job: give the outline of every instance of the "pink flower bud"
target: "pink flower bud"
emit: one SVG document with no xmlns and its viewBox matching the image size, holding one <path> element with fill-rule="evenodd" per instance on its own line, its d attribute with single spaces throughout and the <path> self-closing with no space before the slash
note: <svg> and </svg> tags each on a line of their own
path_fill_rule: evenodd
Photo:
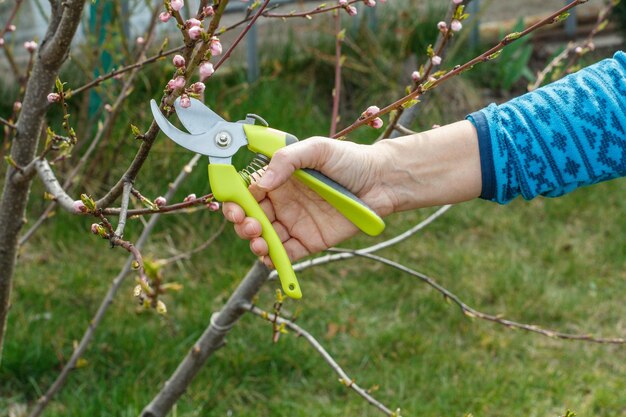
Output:
<svg viewBox="0 0 626 417">
<path fill-rule="evenodd" d="M 8 32 L 14 32 L 16 30 L 16 26 L 13 24 L 12 24 L 8 26 L 6 30 Z"/>
<path fill-rule="evenodd" d="M 182 108 L 188 108 L 191 106 L 191 102 L 189 96 L 186 94 L 182 94 L 184 95 L 181 95 L 180 101 L 179 103 Z"/>
<path fill-rule="evenodd" d="M 362 115 L 365 117 L 369 117 L 379 112 L 380 110 L 381 109 L 377 106 L 369 106 Z"/>
<path fill-rule="evenodd" d="M 382 119 L 377 117 L 368 124 L 372 127 L 372 128 L 377 129 L 381 128 L 383 125 L 383 121 Z"/>
<path fill-rule="evenodd" d="M 222 47 L 221 43 L 217 37 L 212 37 L 210 43 L 210 52 L 212 56 L 217 56 L 222 54 Z"/>
<path fill-rule="evenodd" d="M 350 5 L 345 8 L 345 9 L 350 16 L 354 16 L 357 15 L 357 10 L 355 6 Z"/>
<path fill-rule="evenodd" d="M 139 45 L 144 45 L 145 43 L 145 38 L 144 38 L 140 36 L 136 38 L 136 44 Z"/>
<path fill-rule="evenodd" d="M 198 26 L 197 27 L 201 26 L 201 21 L 195 18 L 191 18 L 186 21 L 186 28 L 187 26 L 189 28 Z"/>
<path fill-rule="evenodd" d="M 204 16 L 209 17 L 214 15 L 215 13 L 214 8 L 211 6 L 207 6 L 203 8 L 203 12 Z"/>
<path fill-rule="evenodd" d="M 421 76 L 422 75 L 418 72 L 420 71 L 413 71 L 411 75 L 411 77 L 414 82 L 418 82 L 420 80 Z"/>
<path fill-rule="evenodd" d="M 374 0 L 364 0 L 364 4 L 368 7 L 375 7 L 376 3 L 376 1 Z"/>
<path fill-rule="evenodd" d="M 440 56 L 436 55 L 431 58 L 431 60 L 432 64 L 436 66 L 440 65 L 442 61 L 442 58 Z"/>
<path fill-rule="evenodd" d="M 348 0 L 338 0 L 338 4 L 343 7 L 343 6 L 347 6 L 348 4 Z"/>
<path fill-rule="evenodd" d="M 212 63 L 208 62 L 204 62 L 199 66 L 199 71 L 200 79 L 203 80 L 211 76 L 214 72 L 214 68 Z"/>
<path fill-rule="evenodd" d="M 180 55 L 175 55 L 172 61 L 174 65 L 175 66 L 179 68 L 184 67 L 186 63 L 184 57 Z"/>
<path fill-rule="evenodd" d="M 37 43 L 34 41 L 28 41 L 23 44 L 23 45 L 26 50 L 30 53 L 33 53 L 37 48 Z"/>
<path fill-rule="evenodd" d="M 154 200 L 154 204 L 158 207 L 162 207 L 166 205 L 167 203 L 166 197 L 160 196 Z"/>
<path fill-rule="evenodd" d="M 53 103 L 58 102 L 61 100 L 61 96 L 57 93 L 51 93 L 47 95 L 47 100 L 49 103 Z"/>
<path fill-rule="evenodd" d="M 88 211 L 87 208 L 84 203 L 80 200 L 75 200 L 73 203 L 73 208 L 75 213 L 85 213 Z"/>
<path fill-rule="evenodd" d="M 443 32 L 447 30 L 447 25 L 445 21 L 441 21 L 437 23 L 437 26 L 438 30 Z"/>
<path fill-rule="evenodd" d="M 107 103 L 107 104 L 104 105 L 104 110 L 108 112 L 111 112 L 113 109 L 111 105 Z"/>
<path fill-rule="evenodd" d="M 583 48 L 581 46 L 577 46 L 575 49 L 575 53 L 579 55 L 581 55 L 583 52 Z"/>
<path fill-rule="evenodd" d="M 4 38 L 0 38 L 0 48 L 2 48 L 4 46 L 5 42 Z"/>
<path fill-rule="evenodd" d="M 173 10 L 178 11 L 184 6 L 184 0 L 171 0 L 170 5 Z"/>
<path fill-rule="evenodd" d="M 91 233 L 93 233 L 95 235 L 99 235 L 100 224 L 94 223 L 91 226 Z"/>
<path fill-rule="evenodd" d="M 207 207 L 210 211 L 215 212 L 219 210 L 220 209 L 220 205 L 219 203 L 215 201 L 211 201 L 207 206 Z"/>
<path fill-rule="evenodd" d="M 199 26 L 193 26 L 188 29 L 188 32 L 189 36 L 192 40 L 196 40 L 197 39 L 201 36 L 202 30 Z"/>
<path fill-rule="evenodd" d="M 197 198 L 195 193 L 192 193 L 188 195 L 188 196 L 184 198 L 183 202 L 189 202 L 195 200 Z"/>
<path fill-rule="evenodd" d="M 462 24 L 459 20 L 455 19 L 453 20 L 452 21 L 450 27 L 452 31 L 457 32 L 461 30 L 462 28 Z"/>
<path fill-rule="evenodd" d="M 463 1 L 464 0 L 453 0 L 453 3 L 457 5 L 461 4 Z"/>
<path fill-rule="evenodd" d="M 183 76 L 179 76 L 174 79 L 170 80 L 167 85 L 169 90 L 174 90 L 182 88 L 185 86 L 185 79 Z"/>
<path fill-rule="evenodd" d="M 164 23 L 168 22 L 170 19 L 172 17 L 170 13 L 166 12 L 161 12 L 159 16 L 159 20 Z"/>
<path fill-rule="evenodd" d="M 202 94 L 205 90 L 205 84 L 201 82 L 197 82 L 193 84 L 190 87 L 191 92 L 195 93 L 196 94 Z"/>
<path fill-rule="evenodd" d="M 15 101 L 13 105 L 13 110 L 14 112 L 18 112 L 22 107 L 22 103 L 19 101 Z"/>
</svg>

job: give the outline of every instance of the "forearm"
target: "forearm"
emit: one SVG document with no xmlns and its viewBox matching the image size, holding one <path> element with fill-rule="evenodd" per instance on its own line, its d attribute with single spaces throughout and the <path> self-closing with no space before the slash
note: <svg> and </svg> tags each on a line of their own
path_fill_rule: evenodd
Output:
<svg viewBox="0 0 626 417">
<path fill-rule="evenodd" d="M 469 121 L 461 121 L 435 129 L 399 138 L 381 141 L 372 147 L 383 156 L 389 165 L 383 170 L 381 180 L 384 186 L 393 191 L 394 201 L 394 212 L 430 206 L 462 202 L 478 197 L 481 193 L 481 165 L 476 130 Z"/>
</svg>

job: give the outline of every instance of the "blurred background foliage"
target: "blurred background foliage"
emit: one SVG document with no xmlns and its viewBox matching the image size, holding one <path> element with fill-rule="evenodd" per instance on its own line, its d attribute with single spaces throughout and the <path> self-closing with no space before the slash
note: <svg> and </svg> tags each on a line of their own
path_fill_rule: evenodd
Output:
<svg viewBox="0 0 626 417">
<path fill-rule="evenodd" d="M 284 310 L 298 315 L 298 323 L 312 332 L 359 383 L 390 407 L 402 407 L 403 415 L 450 416 L 557 416 L 572 408 L 579 415 L 626 416 L 626 359 L 623 348 L 552 340 L 468 319 L 431 289 L 400 273 L 367 261 L 350 261 L 300 273 L 305 299 L 287 303 Z M 382 254 L 429 274 L 476 308 L 517 320 L 572 332 L 611 336 L 625 335 L 623 294 L 626 289 L 625 184 L 623 179 L 580 190 L 557 200 L 517 201 L 503 208 L 480 200 L 460 205 L 415 238 Z M 164 317 L 136 309 L 132 296 L 133 278 L 128 278 L 81 363 L 45 415 L 52 416 L 133 416 L 149 401 L 235 287 L 254 259 L 246 245 L 228 228 L 213 246 L 189 259 L 165 267 L 166 281 L 184 284 L 182 291 L 164 296 L 170 312 Z M 21 251 L 0 378 L 0 415 L 15 415 L 41 395 L 57 375 L 127 255 L 88 233 L 92 218 L 77 218 L 58 211 Z M 304 341 L 289 334 L 273 345 L 271 325 L 246 316 L 228 338 L 228 344 L 206 365 L 172 414 L 176 416 L 373 416 L 379 413 L 336 381 L 335 375 Z M 329 21 L 319 18 L 305 25 L 279 26 L 281 46 L 262 48 L 260 78 L 250 83 L 242 61 L 235 61 L 211 78 L 204 96 L 208 105 L 227 119 L 236 120 L 257 112 L 273 126 L 301 137 L 328 135 L 334 65 L 334 36 Z M 425 49 L 436 39 L 436 24 L 446 12 L 438 1 L 419 9 L 407 1 L 388 2 L 374 14 L 361 8 L 359 19 L 347 20 L 341 125 L 348 125 L 370 104 L 384 105 L 399 97 L 409 83 L 411 71 L 426 60 Z M 424 98 L 414 130 L 455 121 L 485 105 L 524 92 L 530 78 L 541 65 L 542 45 L 529 38 L 507 48 L 501 57 L 445 84 Z M 132 123 L 145 130 L 151 121 L 148 100 L 159 97 L 173 70 L 169 58 L 143 69 L 112 130 L 77 181 L 75 190 L 99 197 L 117 180 L 139 147 L 128 126 Z M 197 247 L 222 225 L 222 214 L 199 210 L 180 216 L 163 216 L 144 255 L 152 259 L 165 258 Z M 136 49 L 120 29 L 106 28 L 103 42 L 94 26 L 60 75 L 72 89 L 90 80 L 96 67 L 103 73 L 102 52 L 107 51 L 114 66 L 128 61 Z M 121 81 L 111 79 L 97 88 L 99 104 L 93 113 L 93 94 L 80 94 L 70 101 L 70 110 L 80 141 L 71 158 L 54 166 L 63 176 L 86 149 L 105 110 L 119 92 Z M 135 186 L 150 199 L 165 193 L 170 182 L 192 155 L 161 135 Z M 386 233 L 377 240 L 360 236 L 346 244 L 357 248 L 395 235 L 433 212 L 427 209 L 390 216 Z M 209 193 L 203 160 L 173 198 L 178 202 L 190 193 Z M 462 63 L 490 45 L 453 44 L 443 64 L 447 68 Z M 28 229 L 47 205 L 41 185 L 35 182 L 28 214 Z M 0 114 L 10 114 L 17 92 L 13 84 L 0 83 Z M 372 142 L 379 132 L 364 127 L 349 138 L 364 143 Z M 264 308 L 272 307 L 274 284 L 263 289 L 257 302 Z M 131 241 L 139 235 L 145 219 L 132 219 L 125 235 Z M 586 63 L 611 55 L 616 47 L 598 50 Z M 47 121 L 60 131 L 58 110 L 52 107 Z M 242 155 L 237 161 L 241 167 L 250 156 Z"/>
</svg>

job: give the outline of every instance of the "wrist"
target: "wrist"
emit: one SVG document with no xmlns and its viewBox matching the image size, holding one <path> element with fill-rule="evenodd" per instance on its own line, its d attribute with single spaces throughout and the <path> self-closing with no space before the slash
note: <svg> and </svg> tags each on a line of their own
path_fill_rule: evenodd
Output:
<svg viewBox="0 0 626 417">
<path fill-rule="evenodd" d="M 374 145 L 382 155 L 386 155 L 383 159 L 386 165 L 381 171 L 381 181 L 386 189 L 391 190 L 394 212 L 424 207 L 462 202 L 478 197 L 481 191 L 481 181 L 480 158 L 475 127 L 468 121 L 462 121 L 428 131 L 398 138 L 385 140 Z"/>
</svg>

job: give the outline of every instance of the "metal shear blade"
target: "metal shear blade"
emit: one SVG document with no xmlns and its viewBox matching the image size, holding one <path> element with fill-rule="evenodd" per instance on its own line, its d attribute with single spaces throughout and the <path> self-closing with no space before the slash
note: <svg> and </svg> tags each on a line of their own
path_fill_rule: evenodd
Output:
<svg viewBox="0 0 626 417">
<path fill-rule="evenodd" d="M 174 105 L 178 116 L 182 123 L 192 134 L 184 132 L 172 125 L 162 114 L 155 100 L 151 100 L 151 109 L 156 122 L 164 133 L 176 143 L 194 152 L 217 158 L 228 158 L 236 153 L 239 148 L 248 144 L 241 124 L 227 122 L 198 100 L 193 99 L 190 108 L 182 108 L 178 98 Z M 224 137 L 226 135 L 229 139 L 228 144 L 216 144 L 217 135 Z"/>
<path fill-rule="evenodd" d="M 192 134 L 199 134 L 204 133 L 219 122 L 223 122 L 226 121 L 199 100 L 191 98 L 191 106 L 187 108 L 180 107 L 180 97 L 175 100 L 174 106 L 178 117 L 185 128 Z"/>
</svg>

